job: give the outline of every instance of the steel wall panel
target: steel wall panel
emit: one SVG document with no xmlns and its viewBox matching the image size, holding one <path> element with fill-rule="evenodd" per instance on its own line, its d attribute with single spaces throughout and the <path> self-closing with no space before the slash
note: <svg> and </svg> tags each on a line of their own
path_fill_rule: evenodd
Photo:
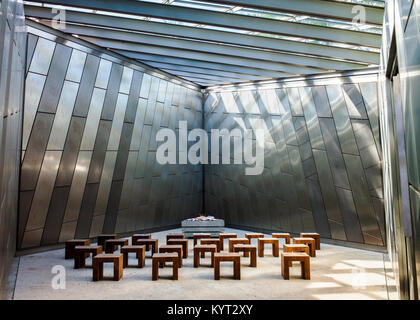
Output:
<svg viewBox="0 0 420 320">
<path fill-rule="evenodd" d="M 22 191 L 29 190 L 34 190 L 36 186 L 38 175 L 44 156 L 44 151 L 46 148 L 54 117 L 53 115 L 41 113 L 37 113 L 34 122 L 32 133 L 29 139 L 24 161 L 23 161 L 21 169 L 21 185 L 20 187 Z"/>
<path fill-rule="evenodd" d="M 83 71 L 80 84 L 80 89 L 76 101 L 73 113 L 74 116 L 86 117 L 89 111 L 89 107 L 91 102 L 91 98 L 94 87 L 94 83 L 97 75 L 100 59 L 98 57 L 89 54 L 86 60 L 85 67 Z"/>
<path fill-rule="evenodd" d="M 359 86 L 356 84 L 344 84 L 343 87 L 343 91 L 346 104 L 348 112 L 350 118 L 355 119 L 367 119 L 367 115 L 362 96 L 361 95 Z"/>
<path fill-rule="evenodd" d="M 26 150 L 27 145 L 36 114 L 39 103 L 41 97 L 45 82 L 46 76 L 33 73 L 29 72 L 27 75 L 25 87 L 25 95 L 24 110 L 25 110 L 23 122 L 22 150 Z"/>
<path fill-rule="evenodd" d="M 102 174 L 102 169 L 105 158 L 107 145 L 108 145 L 108 141 L 110 134 L 112 125 L 111 121 L 101 120 L 99 126 L 95 143 L 94 148 L 93 154 L 89 171 L 87 183 L 99 183 L 101 174 Z"/>
<path fill-rule="evenodd" d="M 134 71 L 134 73 L 132 79 L 126 111 L 125 115 L 124 122 L 129 122 L 134 123 L 138 104 L 140 91 L 142 83 L 143 75 L 144 74 L 138 71 Z"/>
<path fill-rule="evenodd" d="M 121 135 L 121 133 L 128 100 L 128 96 L 125 94 L 118 94 L 112 125 L 110 135 L 108 142 L 107 150 L 118 150 L 119 143 Z"/>
<path fill-rule="evenodd" d="M 330 85 L 326 87 L 328 96 L 332 111 L 341 147 L 343 153 L 358 155 L 358 151 L 356 143 L 352 129 L 350 119 L 348 114 L 341 86 L 335 85 Z"/>
<path fill-rule="evenodd" d="M 69 133 L 67 136 L 64 148 L 63 154 L 58 173 L 56 182 L 56 186 L 67 186 L 71 184 L 73 173 L 76 163 L 80 144 L 82 137 L 83 129 L 85 125 L 85 118 L 72 117 L 69 128 Z"/>
<path fill-rule="evenodd" d="M 84 52 L 74 49 L 73 49 L 70 61 L 65 79 L 66 80 L 80 83 L 85 64 L 87 56 L 88 55 Z"/>
<path fill-rule="evenodd" d="M 112 66 L 112 62 L 109 61 L 104 59 L 100 59 L 100 61 L 99 65 L 95 82 L 95 87 L 105 89 L 107 89 L 110 75 Z"/>
<path fill-rule="evenodd" d="M 51 62 L 54 52 L 56 44 L 55 42 L 39 37 L 36 46 L 35 51 L 33 55 L 29 70 L 31 72 L 47 75 L 50 67 Z"/>
<path fill-rule="evenodd" d="M 121 81 L 123 71 L 123 67 L 119 64 L 113 63 L 110 76 L 108 87 L 105 99 L 101 116 L 101 120 L 113 120 L 116 105 L 118 97 L 118 93 Z"/>
<path fill-rule="evenodd" d="M 50 70 L 47 76 L 42 96 L 39 104 L 38 111 L 41 112 L 55 113 L 64 81 L 67 70 L 68 65 L 71 55 L 71 48 L 57 43 L 51 63 Z"/>
</svg>

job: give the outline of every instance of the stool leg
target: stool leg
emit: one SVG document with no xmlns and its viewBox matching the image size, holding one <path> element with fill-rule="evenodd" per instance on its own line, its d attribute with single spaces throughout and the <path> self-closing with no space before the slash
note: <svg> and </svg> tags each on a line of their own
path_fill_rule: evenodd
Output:
<svg viewBox="0 0 420 320">
<path fill-rule="evenodd" d="M 103 278 L 103 264 L 104 266 L 103 262 L 98 262 L 98 274 L 99 280 L 102 280 Z"/>
<path fill-rule="evenodd" d="M 283 277 L 285 280 L 289 280 L 289 263 L 291 262 L 287 261 L 284 263 L 282 263 L 282 271 Z"/>
<path fill-rule="evenodd" d="M 75 254 L 74 257 L 74 269 L 78 269 L 80 265 L 80 261 L 79 254 Z"/>
<path fill-rule="evenodd" d="M 214 267 L 214 251 L 211 251 L 211 267 Z"/>
<path fill-rule="evenodd" d="M 222 238 L 220 239 L 219 240 L 220 246 L 219 251 L 223 251 L 224 249 L 224 239 Z"/>
<path fill-rule="evenodd" d="M 193 255 L 194 261 L 194 268 L 197 268 L 199 265 L 199 258 L 200 254 L 199 253 L 195 248 L 194 253 L 194 257 Z"/>
<path fill-rule="evenodd" d="M 236 280 L 240 280 L 241 279 L 240 270 L 240 261 L 236 260 L 235 262 L 234 260 L 234 277 Z"/>
<path fill-rule="evenodd" d="M 249 266 L 253 267 L 257 267 L 257 263 L 256 250 L 252 250 L 254 251 L 251 251 L 251 265 Z"/>
<path fill-rule="evenodd" d="M 123 255 L 123 266 L 125 269 L 128 265 L 128 252 L 124 252 Z"/>
<path fill-rule="evenodd" d="M 178 259 L 174 259 L 173 262 L 173 280 L 178 280 Z"/>
<path fill-rule="evenodd" d="M 154 259 L 152 261 L 152 280 L 155 281 L 158 279 L 158 260 Z"/>
<path fill-rule="evenodd" d="M 260 257 L 264 257 L 264 243 L 260 242 L 258 242 L 258 256 Z"/>
<path fill-rule="evenodd" d="M 201 258 L 205 258 L 205 251 L 202 251 L 201 254 Z"/>
<path fill-rule="evenodd" d="M 278 243 L 274 243 L 273 248 L 273 256 L 278 257 L 279 257 L 279 243 L 277 242 Z"/>
<path fill-rule="evenodd" d="M 216 261 L 215 259 L 214 264 L 214 279 L 216 280 L 220 280 L 220 261 L 218 260 Z"/>
<path fill-rule="evenodd" d="M 309 260 L 308 260 L 304 262 L 304 277 L 306 280 L 310 280 L 310 264 Z"/>
<path fill-rule="evenodd" d="M 93 263 L 93 281 L 98 281 L 99 279 L 99 273 L 98 266 L 99 268 L 97 261 L 94 260 Z"/>
</svg>

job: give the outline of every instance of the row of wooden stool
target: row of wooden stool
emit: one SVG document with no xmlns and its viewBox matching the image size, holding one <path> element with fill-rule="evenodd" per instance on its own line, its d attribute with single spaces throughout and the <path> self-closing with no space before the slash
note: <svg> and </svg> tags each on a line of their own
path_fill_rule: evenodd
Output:
<svg viewBox="0 0 420 320">
<path fill-rule="evenodd" d="M 132 236 L 132 245 L 128 245 L 128 239 L 119 239 L 116 234 L 98 235 L 98 246 L 90 246 L 90 240 L 70 240 L 66 242 L 65 259 L 74 258 L 76 268 L 84 267 L 86 258 L 92 254 L 93 280 L 97 281 L 103 278 L 103 263 L 109 262 L 114 264 L 114 281 L 122 278 L 123 271 L 128 265 L 128 253 L 135 253 L 138 260 L 137 267 L 142 268 L 145 264 L 145 252 L 151 250 L 152 256 L 152 279 L 157 281 L 159 267 L 164 267 L 167 262 L 172 262 L 173 274 L 173 279 L 178 279 L 178 268 L 182 267 L 182 259 L 188 257 L 188 241 L 183 234 L 168 234 L 166 238 L 166 244 L 158 248 L 158 239 L 152 239 L 150 234 L 136 234 Z M 250 256 L 250 267 L 257 267 L 257 247 L 251 244 L 251 239 L 258 239 L 258 257 L 264 257 L 264 244 L 271 244 L 273 249 L 273 256 L 279 257 L 279 239 L 283 238 L 285 242 L 281 256 L 282 262 L 282 274 L 285 280 L 289 278 L 289 268 L 294 260 L 301 263 L 302 277 L 306 279 L 310 278 L 309 256 L 315 256 L 315 250 L 320 248 L 319 234 L 313 233 L 301 233 L 300 237 L 292 239 L 294 243 L 290 245 L 290 233 L 273 233 L 271 238 L 265 238 L 263 233 L 247 233 L 244 238 L 239 238 L 233 233 L 222 233 L 215 239 L 209 234 L 200 233 L 193 236 L 194 244 L 194 267 L 198 267 L 200 263 L 200 255 L 203 259 L 208 251 L 211 255 L 211 265 L 214 269 L 214 276 L 216 280 L 220 279 L 220 262 L 232 260 L 234 269 L 234 279 L 240 279 L 240 256 L 239 252 L 243 252 L 244 257 Z M 229 239 L 229 253 L 220 253 L 224 248 L 224 239 Z M 113 254 L 119 247 L 121 254 Z M 105 254 L 101 253 L 105 247 Z"/>
</svg>

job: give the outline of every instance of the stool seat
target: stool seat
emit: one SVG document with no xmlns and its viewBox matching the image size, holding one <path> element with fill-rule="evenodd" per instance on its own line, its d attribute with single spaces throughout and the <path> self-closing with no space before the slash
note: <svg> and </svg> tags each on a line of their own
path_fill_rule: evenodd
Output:
<svg viewBox="0 0 420 320">
<path fill-rule="evenodd" d="M 229 261 L 233 262 L 234 275 L 234 279 L 236 280 L 240 280 L 241 276 L 240 275 L 240 254 L 238 253 L 214 253 L 214 279 L 216 280 L 220 280 L 220 263 L 223 262 Z"/>
<path fill-rule="evenodd" d="M 200 245 L 195 245 L 194 248 L 194 268 L 195 268 L 199 267 L 200 263 L 200 254 L 201 252 L 201 257 L 204 258 L 206 252 L 210 252 L 211 254 L 211 267 L 215 266 L 214 265 L 214 255 L 217 251 L 217 245 L 215 244 L 202 244 Z"/>
<path fill-rule="evenodd" d="M 183 251 L 183 246 L 181 245 L 161 245 L 159 249 L 159 253 L 177 253 L 178 255 L 178 266 L 179 268 L 182 267 Z"/>
<path fill-rule="evenodd" d="M 103 280 L 103 263 L 114 263 L 114 275 L 113 280 L 118 281 L 122 278 L 123 274 L 123 254 L 97 254 L 93 259 L 93 281 Z"/>
<path fill-rule="evenodd" d="M 182 245 L 183 247 L 183 258 L 188 258 L 188 239 L 170 239 L 166 241 L 167 246 L 168 245 Z"/>
<path fill-rule="evenodd" d="M 294 238 L 293 239 L 293 243 L 298 244 L 306 244 L 309 246 L 310 254 L 311 257 L 315 257 L 316 255 L 316 248 L 315 239 L 311 238 L 296 237 Z"/>
<path fill-rule="evenodd" d="M 178 265 L 179 257 L 177 253 L 154 253 L 152 257 L 152 280 L 154 281 L 158 280 L 159 265 L 161 265 L 165 266 L 167 261 L 168 262 L 172 262 L 173 274 L 173 280 L 178 280 Z"/>
<path fill-rule="evenodd" d="M 147 251 L 151 250 L 151 254 L 157 253 L 158 247 L 158 239 L 152 239 L 138 238 L 140 239 L 133 240 L 132 243 L 134 245 L 145 245 Z"/>
<path fill-rule="evenodd" d="M 121 247 L 127 245 L 128 245 L 128 239 L 107 239 L 109 240 L 105 240 L 105 252 L 108 253 L 113 253 L 119 245 Z"/>
<path fill-rule="evenodd" d="M 121 252 L 123 255 L 123 266 L 125 269 L 128 265 L 128 254 L 131 253 L 136 253 L 136 257 L 138 261 L 138 266 L 139 268 L 143 268 L 145 264 L 145 253 L 146 249 L 145 245 L 125 245 L 121 247 Z"/>
<path fill-rule="evenodd" d="M 90 256 L 91 253 L 93 257 L 97 255 L 102 253 L 102 246 L 76 246 L 74 249 L 74 268 L 77 269 L 85 266 L 86 258 Z"/>
<path fill-rule="evenodd" d="M 284 239 L 286 244 L 290 244 L 290 233 L 272 233 L 272 237 L 275 238 Z"/>
<path fill-rule="evenodd" d="M 224 249 L 224 240 L 226 239 L 237 238 L 237 234 L 233 233 L 221 233 L 219 234 L 220 246 L 220 251 L 223 251 Z"/>
<path fill-rule="evenodd" d="M 211 234 L 209 233 L 194 233 L 193 236 L 193 242 L 194 246 L 197 245 L 197 244 L 200 239 L 211 238 Z"/>
<path fill-rule="evenodd" d="M 101 234 L 97 236 L 97 245 L 102 246 L 104 249 L 105 247 L 105 241 L 111 239 L 118 239 L 118 235 L 116 234 Z"/>
<path fill-rule="evenodd" d="M 300 233 L 300 237 L 303 238 L 313 238 L 315 241 L 316 250 L 320 250 L 320 235 L 321 234 L 312 232 L 313 233 Z"/>
<path fill-rule="evenodd" d="M 282 252 L 281 255 L 281 269 L 282 275 L 285 280 L 289 280 L 289 269 L 291 266 L 293 261 L 297 261 L 301 263 L 301 275 L 303 279 L 310 280 L 310 258 L 308 254 L 300 252 Z"/>
<path fill-rule="evenodd" d="M 264 257 L 264 245 L 267 244 L 271 244 L 272 246 L 272 253 L 274 257 L 278 257 L 279 255 L 279 239 L 277 238 L 258 238 L 258 256 L 260 257 Z"/>
<path fill-rule="evenodd" d="M 257 267 L 257 248 L 255 245 L 243 244 L 235 244 L 233 248 L 234 252 L 250 252 L 250 266 L 253 267 Z"/>
<path fill-rule="evenodd" d="M 229 239 L 229 252 L 233 252 L 233 246 L 236 244 L 250 244 L 250 239 L 244 238 L 232 238 L 234 239 Z M 249 256 L 249 252 L 244 252 L 244 257 L 248 257 Z"/>
<path fill-rule="evenodd" d="M 86 239 L 74 239 L 70 240 L 67 240 L 65 243 L 65 259 L 73 259 L 74 257 L 74 248 L 77 246 L 86 246 L 90 245 L 90 240 Z"/>
<path fill-rule="evenodd" d="M 221 243 L 220 239 L 201 239 L 200 243 L 203 245 L 216 245 L 217 249 L 217 252 L 220 252 L 221 250 Z"/>
</svg>

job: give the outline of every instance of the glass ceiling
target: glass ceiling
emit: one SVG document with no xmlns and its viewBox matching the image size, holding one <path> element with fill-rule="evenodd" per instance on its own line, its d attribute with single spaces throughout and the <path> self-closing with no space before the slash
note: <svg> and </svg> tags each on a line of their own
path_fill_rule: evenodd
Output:
<svg viewBox="0 0 420 320">
<path fill-rule="evenodd" d="M 367 35 L 372 34 L 381 35 L 383 26 L 364 23 L 364 24 L 334 19 L 323 18 L 300 14 L 296 14 L 287 12 L 279 12 L 243 7 L 220 3 L 210 3 L 199 0 L 143 0 L 142 2 L 156 3 L 171 6 L 183 7 L 197 9 L 207 10 L 215 12 L 227 13 L 235 15 L 255 17 L 315 26 L 328 27 L 346 30 L 356 31 Z M 25 4 L 37 6 L 64 8 L 70 10 L 79 12 L 92 13 L 99 15 L 142 20 L 182 26 L 193 28 L 221 31 L 237 34 L 249 35 L 264 38 L 272 38 L 296 42 L 327 46 L 333 48 L 339 48 L 355 50 L 362 52 L 379 53 L 379 49 L 370 47 L 339 42 L 299 37 L 295 36 L 261 32 L 225 27 L 174 20 L 143 16 L 136 14 L 126 14 L 114 12 L 49 4 L 38 2 L 24 1 Z M 335 2 L 343 2 L 382 8 L 384 7 L 384 1 L 374 0 L 343 0 Z M 295 52 L 293 54 L 306 56 L 302 54 Z"/>
</svg>

